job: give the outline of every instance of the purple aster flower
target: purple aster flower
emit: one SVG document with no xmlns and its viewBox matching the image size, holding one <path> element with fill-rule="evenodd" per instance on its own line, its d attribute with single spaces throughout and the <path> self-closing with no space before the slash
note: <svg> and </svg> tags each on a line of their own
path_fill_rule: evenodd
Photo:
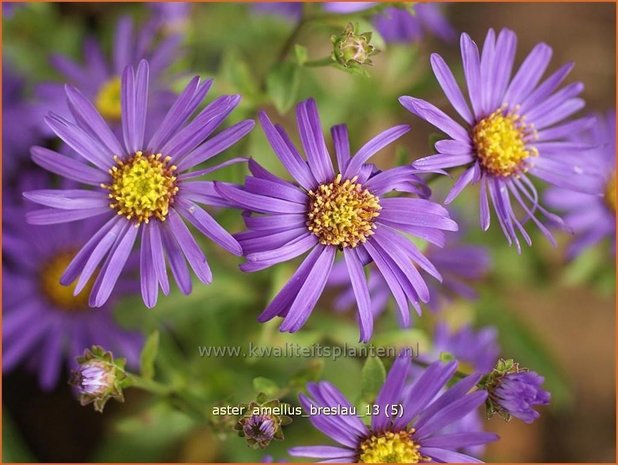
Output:
<svg viewBox="0 0 618 465">
<path fill-rule="evenodd" d="M 329 2 L 322 4 L 322 8 L 326 11 L 343 14 L 347 14 L 354 13 L 368 9 L 376 5 L 376 2 Z"/>
<path fill-rule="evenodd" d="M 455 295 L 470 300 L 477 298 L 477 294 L 468 282 L 480 279 L 487 273 L 490 263 L 489 256 L 486 249 L 480 246 L 460 245 L 455 241 L 449 240 L 444 248 L 433 245 L 427 247 L 424 254 L 440 273 L 442 277 L 442 282 L 428 281 L 429 296 L 428 307 L 433 311 L 437 311 Z M 332 286 L 346 286 L 336 299 L 334 307 L 338 310 L 346 310 L 355 304 L 354 294 L 344 262 L 339 262 L 334 265 L 328 284 Z M 376 318 L 386 309 L 390 296 L 388 284 L 380 273 L 375 271 L 375 267 L 371 265 L 368 286 L 372 304 L 372 313 Z M 451 239 L 459 235 L 452 234 Z"/>
<path fill-rule="evenodd" d="M 532 371 L 522 371 L 504 375 L 500 380 L 496 388 L 492 392 L 492 401 L 499 406 L 499 408 L 509 415 L 516 417 L 527 423 L 531 423 L 541 415 L 533 408 L 537 406 L 549 404 L 550 398 L 550 394 L 541 387 L 544 382 L 544 378 Z"/>
<path fill-rule="evenodd" d="M 240 101 L 240 96 L 221 96 L 209 104 L 190 122 L 191 116 L 204 99 L 212 81 L 201 82 L 197 76 L 187 85 L 150 139 L 145 138 L 144 130 L 147 119 L 149 65 L 143 60 L 136 71 L 129 65 L 122 75 L 122 142 L 115 136 L 96 109 L 81 92 L 70 86 L 65 87 L 74 122 L 52 113 L 45 119 L 55 133 L 80 155 L 80 159 L 73 159 L 39 146 L 32 149 L 33 160 L 47 170 L 87 185 L 88 189 L 40 190 L 24 193 L 26 198 L 45 207 L 27 214 L 31 224 L 60 223 L 103 216 L 106 222 L 77 253 L 62 276 L 61 282 L 66 285 L 77 279 L 76 293 L 81 292 L 94 274 L 98 272 L 90 294 L 89 305 L 99 307 L 106 302 L 113 289 L 139 235 L 141 289 L 144 302 L 150 308 L 156 304 L 159 285 L 166 295 L 169 291 L 166 260 L 181 291 L 186 294 L 192 292 L 187 260 L 201 282 L 211 283 L 212 275 L 205 256 L 184 221 L 188 221 L 199 231 L 228 251 L 240 255 L 242 251 L 236 240 L 197 204 L 220 205 L 226 204 L 215 193 L 213 182 L 195 180 L 228 164 L 245 160 L 234 159 L 207 169 L 189 171 L 195 166 L 214 157 L 244 137 L 254 126 L 253 120 L 242 121 L 210 137 Z"/>
<path fill-rule="evenodd" d="M 457 330 L 451 330 L 445 323 L 441 322 L 436 325 L 430 350 L 421 352 L 418 358 L 422 362 L 430 364 L 439 360 L 442 353 L 450 353 L 458 362 L 460 370 L 471 373 L 473 372 L 485 374 L 491 372 L 497 361 L 500 353 L 500 348 L 497 341 L 497 333 L 494 327 L 486 327 L 475 330 L 466 324 Z M 484 431 L 483 417 L 480 409 L 475 409 L 445 429 L 450 433 L 462 433 L 476 431 Z M 462 452 L 479 458 L 484 452 L 485 448 L 482 444 L 462 448 Z M 427 369 L 416 364 L 411 369 L 412 378 L 417 378 Z M 413 389 L 414 379 L 407 388 Z"/>
<path fill-rule="evenodd" d="M 489 198 L 508 242 L 521 250 L 517 231 L 530 246 L 532 240 L 522 225 L 531 220 L 551 242 L 555 243 L 551 232 L 536 215 L 537 211 L 555 225 L 566 228 L 563 221 L 540 205 L 537 191 L 530 178 L 534 176 L 550 184 L 568 189 L 597 194 L 598 182 L 581 156 L 582 144 L 569 139 L 570 135 L 589 126 L 590 117 L 564 121 L 584 106 L 584 101 L 577 97 L 584 87 L 577 82 L 555 91 L 571 69 L 573 64 L 566 64 L 539 84 L 541 78 L 549 63 L 552 51 L 548 46 L 542 43 L 536 46 L 512 78 L 511 74 L 516 48 L 516 34 L 504 28 L 498 36 L 490 28 L 481 53 L 467 34 L 461 35 L 461 48 L 464 71 L 471 107 L 467 103 L 449 68 L 440 55 L 432 54 L 431 61 L 434 73 L 444 92 L 465 123 L 463 126 L 426 101 L 407 96 L 400 97 L 400 102 L 405 108 L 447 134 L 449 138 L 436 142 L 435 147 L 438 154 L 419 159 L 412 165 L 416 168 L 428 171 L 465 166 L 465 171 L 456 182 L 445 201 L 449 203 L 470 183 L 480 183 L 480 212 L 481 226 L 485 231 L 490 227 Z M 514 207 L 521 207 L 523 218 L 516 214 Z"/>
<path fill-rule="evenodd" d="M 60 284 L 60 277 L 81 243 L 85 243 L 97 231 L 99 224 L 78 223 L 39 227 L 34 227 L 25 223 L 23 209 L 5 205 L 3 212 L 3 355 L 3 372 L 9 372 L 22 363 L 37 371 L 41 387 L 49 390 L 56 385 L 62 369 L 63 360 L 73 367 L 75 354 L 81 353 L 84 347 L 96 344 L 102 344 L 125 356 L 133 367 L 137 365 L 143 338 L 141 334 L 123 329 L 115 323 L 112 312 L 114 302 L 119 295 L 138 290 L 135 282 L 127 281 L 112 296 L 105 306 L 96 312 L 89 311 L 87 293 L 94 283 L 90 279 L 81 293 L 74 295 L 74 285 L 64 286 Z"/>
<path fill-rule="evenodd" d="M 590 158 L 589 163 L 595 167 L 600 172 L 598 190 L 604 193 L 600 196 L 596 196 L 559 188 L 552 188 L 547 191 L 545 197 L 546 203 L 555 209 L 565 211 L 565 221 L 574 231 L 576 238 L 570 246 L 567 253 L 570 258 L 577 256 L 584 250 L 595 245 L 604 238 L 609 238 L 615 254 L 616 220 L 616 113 L 613 109 L 604 116 L 598 114 L 597 123 L 589 130 L 579 135 L 583 143 L 590 143 L 593 147 L 592 151 L 586 152 L 586 157 Z"/>
<path fill-rule="evenodd" d="M 13 174 L 20 162 L 28 158 L 30 146 L 42 140 L 42 133 L 38 128 L 38 120 L 42 116 L 38 108 L 26 99 L 25 90 L 25 83 L 10 63 L 5 60 L 3 64 L 2 83 L 2 112 L 4 116 L 2 120 L 2 127 L 3 131 L 2 144 L 3 175 L 5 178 Z"/>
<path fill-rule="evenodd" d="M 51 111 L 69 119 L 71 113 L 65 100 L 64 82 L 81 90 L 84 95 L 95 104 L 96 109 L 116 133 L 121 134 L 120 118 L 122 113 L 121 94 L 121 77 L 126 65 L 137 66 L 141 59 L 149 60 L 151 79 L 151 99 L 149 109 L 149 119 L 147 123 L 147 135 L 158 126 L 175 97 L 169 90 L 163 78 L 166 71 L 179 55 L 179 45 L 182 37 L 177 34 L 171 34 L 158 43 L 155 36 L 160 27 L 159 18 L 154 18 L 135 31 L 136 26 L 130 17 L 124 16 L 117 21 L 111 60 L 105 56 L 98 42 L 92 38 L 87 38 L 84 43 L 85 63 L 81 65 L 62 55 L 52 55 L 51 65 L 63 78 L 62 82 L 46 82 L 37 86 L 37 95 L 46 112 Z M 43 124 L 44 130 L 50 130 Z"/>
<path fill-rule="evenodd" d="M 346 125 L 339 125 L 331 128 L 338 165 L 334 167 L 323 136 L 316 103 L 311 99 L 297 105 L 297 121 L 301 141 L 307 160 L 303 159 L 282 128 L 273 124 L 263 111 L 259 116 L 265 134 L 278 158 L 297 183 L 292 183 L 273 175 L 254 162 L 249 163 L 251 174 L 242 187 L 216 183 L 218 191 L 237 206 L 246 210 L 245 221 L 248 231 L 237 235 L 248 261 L 240 267 L 243 271 L 255 272 L 310 252 L 294 275 L 258 318 L 262 323 L 278 316 L 284 318 L 280 331 L 296 332 L 304 325 L 323 291 L 332 269 L 337 251 L 342 251 L 358 305 L 361 341 L 366 341 L 371 337 L 373 326 L 370 295 L 363 268 L 370 261 L 374 261 L 378 272 L 383 276 L 398 305 L 401 324 L 407 327 L 410 323 L 409 301 L 420 313 L 420 302 L 428 302 L 429 291 L 416 266 L 440 280 L 440 274 L 430 262 L 404 234 L 423 238 L 438 245 L 444 245 L 445 231 L 454 231 L 458 227 L 442 206 L 421 198 L 389 197 L 385 195 L 398 191 L 421 195 L 426 194 L 426 188 L 409 165 L 379 172 L 367 162 L 370 157 L 408 132 L 409 126 L 401 125 L 387 130 L 370 140 L 352 157 Z"/>
<path fill-rule="evenodd" d="M 432 3 L 419 3 L 414 5 L 413 13 L 407 9 L 396 7 L 390 7 L 378 14 L 373 19 L 373 24 L 387 43 L 402 43 L 417 42 L 423 39 L 427 33 L 448 42 L 454 40 L 455 36 L 455 31 L 445 17 L 443 13 L 440 5 Z"/>
<path fill-rule="evenodd" d="M 431 364 L 410 389 L 406 390 L 406 381 L 412 368 L 409 356 L 400 355 L 389 372 L 372 408 L 378 413 L 371 416 L 371 425 L 365 425 L 350 402 L 329 382 L 311 383 L 306 388 L 311 397 L 300 394 L 299 399 L 314 426 L 341 446 L 331 445 L 295 447 L 289 450 L 289 455 L 319 459 L 331 462 L 393 463 L 416 463 L 428 461 L 443 462 L 479 462 L 474 458 L 457 450 L 465 447 L 485 444 L 498 438 L 495 434 L 478 431 L 455 433 L 444 432 L 448 427 L 479 407 L 486 400 L 487 392 L 482 390 L 473 390 L 479 379 L 477 375 L 468 376 L 447 389 L 447 384 L 454 376 L 457 366 L 456 362 Z M 402 405 L 402 414 L 394 415 L 389 411 L 393 405 Z M 330 410 L 328 415 L 324 409 Z"/>
</svg>

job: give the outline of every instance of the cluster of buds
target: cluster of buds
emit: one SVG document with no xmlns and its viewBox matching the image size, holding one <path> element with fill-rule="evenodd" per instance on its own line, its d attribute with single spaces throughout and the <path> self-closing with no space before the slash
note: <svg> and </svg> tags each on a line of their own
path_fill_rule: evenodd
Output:
<svg viewBox="0 0 618 465">
<path fill-rule="evenodd" d="M 77 358 L 78 368 L 72 371 L 69 383 L 77 389 L 81 406 L 93 403 L 95 411 L 102 412 L 107 401 L 112 398 L 120 402 L 124 401 L 122 385 L 127 376 L 124 370 L 125 360 L 121 359 L 114 360 L 112 353 L 98 346 L 94 346 L 90 349 L 85 349 L 83 356 Z"/>
<path fill-rule="evenodd" d="M 266 400 L 266 396 L 262 393 L 259 393 L 256 400 L 242 406 L 245 413 L 241 416 L 234 427 L 240 437 L 244 437 L 249 446 L 256 449 L 263 449 L 267 447 L 273 439 L 278 440 L 284 440 L 284 435 L 281 427 L 287 425 L 292 421 L 291 417 L 285 415 L 287 404 L 282 404 L 278 399 L 270 400 Z"/>
<path fill-rule="evenodd" d="M 333 44 L 332 60 L 347 68 L 353 68 L 362 65 L 372 65 L 371 57 L 379 52 L 371 43 L 372 32 L 358 33 L 358 24 L 349 23 L 341 34 L 331 36 L 331 41 Z"/>
<path fill-rule="evenodd" d="M 486 390 L 489 394 L 486 403 L 488 417 L 498 414 L 508 422 L 513 416 L 527 423 L 531 423 L 539 417 L 539 413 L 532 408 L 536 406 L 549 404 L 551 394 L 543 389 L 544 378 L 536 373 L 520 366 L 512 359 L 505 360 L 501 358 L 494 369 L 480 381 L 479 387 Z"/>
</svg>

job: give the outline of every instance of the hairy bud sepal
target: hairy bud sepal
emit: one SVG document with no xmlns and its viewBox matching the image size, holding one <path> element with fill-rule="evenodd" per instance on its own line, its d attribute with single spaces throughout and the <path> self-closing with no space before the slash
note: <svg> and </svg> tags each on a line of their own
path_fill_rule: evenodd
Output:
<svg viewBox="0 0 618 465">
<path fill-rule="evenodd" d="M 333 44 L 333 50 L 331 58 L 345 69 L 354 69 L 364 65 L 369 65 L 373 64 L 370 57 L 380 52 L 371 44 L 372 32 L 359 33 L 358 24 L 349 23 L 341 34 L 331 36 L 331 41 Z"/>
</svg>

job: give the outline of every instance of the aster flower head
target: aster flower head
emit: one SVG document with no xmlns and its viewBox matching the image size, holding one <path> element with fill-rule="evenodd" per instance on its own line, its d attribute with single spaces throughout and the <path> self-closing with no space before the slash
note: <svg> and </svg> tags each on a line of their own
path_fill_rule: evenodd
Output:
<svg viewBox="0 0 618 465">
<path fill-rule="evenodd" d="M 97 271 L 88 305 L 99 307 L 107 301 L 139 237 L 139 253 L 142 297 L 146 305 L 151 308 L 156 304 L 159 286 L 166 295 L 169 291 L 166 260 L 181 291 L 189 295 L 192 286 L 187 261 L 201 282 L 208 283 L 213 279 L 206 258 L 184 222 L 189 221 L 199 231 L 225 249 L 239 256 L 242 251 L 237 241 L 214 220 L 199 204 L 220 206 L 225 204 L 215 193 L 213 182 L 195 180 L 228 164 L 245 160 L 233 159 L 208 169 L 189 171 L 193 167 L 213 157 L 234 144 L 251 130 L 254 124 L 249 120 L 239 122 L 211 137 L 239 102 L 239 96 L 221 96 L 209 104 L 191 120 L 191 116 L 206 96 L 212 81 L 201 82 L 198 76 L 191 80 L 167 114 L 160 126 L 148 140 L 144 131 L 147 119 L 149 68 L 147 61 L 142 61 L 136 71 L 131 65 L 125 69 L 122 79 L 122 141 L 117 138 L 93 105 L 75 88 L 67 86 L 66 93 L 75 121 L 70 121 L 52 112 L 45 120 L 57 135 L 79 154 L 79 160 L 39 147 L 32 148 L 33 160 L 49 171 L 87 185 L 87 189 L 51 189 L 26 192 L 23 196 L 45 207 L 28 213 L 28 221 L 33 224 L 46 224 L 68 222 L 87 218 L 104 217 L 105 223 L 77 253 L 62 276 L 61 282 L 66 285 L 76 280 L 75 294 L 81 292 Z"/>
<path fill-rule="evenodd" d="M 249 166 L 252 175 L 247 177 L 243 187 L 217 183 L 220 194 L 245 212 L 245 220 L 248 230 L 236 236 L 243 248 L 248 263 L 241 265 L 242 271 L 255 272 L 310 252 L 290 280 L 257 319 L 263 323 L 279 315 L 284 318 L 280 331 L 296 332 L 304 325 L 323 291 L 332 269 L 337 251 L 342 251 L 359 308 L 361 340 L 366 341 L 371 337 L 373 325 L 370 296 L 363 268 L 369 261 L 374 261 L 377 269 L 384 277 L 398 305 L 402 326 L 410 323 L 409 302 L 420 312 L 420 302 L 428 301 L 429 291 L 416 266 L 439 279 L 440 275 L 433 266 L 404 234 L 420 237 L 443 246 L 446 232 L 457 230 L 457 224 L 449 218 L 446 209 L 425 199 L 405 197 L 385 197 L 395 191 L 425 196 L 427 189 L 409 165 L 381 171 L 367 162 L 370 157 L 399 138 L 410 129 L 405 125 L 393 127 L 373 138 L 351 156 L 347 127 L 339 124 L 331 129 L 338 165 L 334 167 L 324 139 L 315 102 L 311 99 L 299 104 L 297 108 L 298 131 L 307 159 L 302 157 L 281 127 L 273 125 L 264 112 L 259 116 L 264 132 L 276 155 L 296 182 L 289 182 L 274 175 L 252 161 Z"/>
<path fill-rule="evenodd" d="M 527 423 L 531 423 L 540 417 L 540 413 L 533 409 L 538 406 L 549 405 L 551 394 L 543 389 L 544 378 L 535 372 L 522 368 L 512 360 L 501 360 L 497 363 L 496 367 L 481 383 L 488 391 L 487 408 L 489 416 L 497 413 L 508 421 L 514 416 Z"/>
<path fill-rule="evenodd" d="M 434 144 L 437 154 L 417 160 L 413 166 L 421 170 L 430 171 L 464 166 L 465 171 L 456 182 L 444 203 L 450 203 L 468 184 L 480 182 L 480 226 L 486 231 L 490 225 L 489 198 L 493 205 L 496 216 L 509 243 L 521 250 L 518 234 L 531 246 L 531 239 L 524 227 L 525 222 L 532 221 L 553 244 L 555 240 L 548 228 L 536 215 L 540 213 L 553 225 L 566 228 L 563 221 L 540 204 L 537 191 L 531 180 L 532 176 L 558 187 L 595 194 L 598 188 L 595 174 L 589 170 L 587 161 L 580 156 L 582 144 L 571 140 L 570 135 L 590 126 L 591 118 L 567 119 L 583 107 L 585 103 L 578 96 L 584 88 L 578 81 L 556 91 L 573 66 L 570 62 L 539 83 L 551 59 L 552 49 L 543 43 L 535 47 L 511 79 L 516 48 L 516 34 L 505 28 L 498 35 L 490 28 L 481 51 L 466 33 L 461 35 L 461 50 L 465 79 L 469 97 L 469 105 L 448 66 L 438 54 L 432 54 L 431 62 L 434 73 L 446 96 L 465 123 L 460 124 L 433 105 L 423 100 L 407 96 L 400 97 L 401 104 L 411 112 L 444 132 L 449 137 Z M 516 208 L 521 208 L 524 216 L 515 214 Z"/>
<path fill-rule="evenodd" d="M 411 359 L 404 351 L 394 363 L 374 403 L 374 410 L 379 414 L 371 416 L 371 425 L 365 425 L 352 405 L 338 389 L 328 382 L 312 383 L 307 386 L 309 396 L 299 395 L 300 402 L 315 427 L 340 445 L 307 446 L 291 448 L 288 453 L 293 456 L 315 458 L 332 462 L 389 463 L 452 462 L 477 462 L 478 460 L 459 451 L 461 448 L 488 443 L 497 439 L 496 434 L 478 431 L 455 433 L 444 432 L 448 427 L 479 407 L 486 400 L 487 392 L 480 390 L 473 390 L 479 378 L 475 375 L 467 377 L 446 389 L 457 368 L 456 362 L 445 363 L 435 362 L 417 379 L 412 389 L 406 389 L 406 382 L 411 370 Z M 402 405 L 402 415 L 389 415 L 389 408 L 394 405 Z M 326 414 L 324 408 L 336 409 L 337 415 Z"/>
<path fill-rule="evenodd" d="M 124 367 L 125 363 L 123 359 L 114 359 L 113 355 L 99 346 L 94 346 L 90 349 L 85 349 L 83 356 L 77 358 L 78 368 L 72 372 L 69 383 L 77 389 L 82 406 L 93 403 L 96 411 L 102 412 L 107 401 L 112 398 L 120 402 L 124 401 L 122 383 L 126 378 Z"/>
<path fill-rule="evenodd" d="M 46 390 L 56 387 L 64 364 L 74 367 L 74 355 L 81 352 L 86 345 L 101 344 L 126 358 L 131 366 L 138 364 L 143 338 L 140 333 L 122 328 L 115 321 L 112 313 L 114 304 L 120 295 L 138 290 L 136 281 L 127 280 L 113 293 L 105 305 L 95 313 L 88 306 L 88 291 L 92 288 L 93 280 L 88 281 L 81 292 L 74 294 L 75 285 L 64 286 L 60 282 L 60 278 L 81 244 L 85 243 L 98 229 L 100 223 L 85 224 L 81 222 L 76 223 L 34 227 L 25 223 L 23 208 L 16 208 L 15 203 L 3 207 L 3 316 L 2 332 L 4 344 L 2 369 L 5 374 L 22 364 L 37 373 L 41 387 Z"/>
<path fill-rule="evenodd" d="M 86 97 L 94 103 L 97 110 L 114 131 L 121 131 L 120 119 L 122 114 L 121 91 L 122 77 L 125 67 L 129 65 L 137 67 L 141 59 L 145 59 L 149 62 L 151 82 L 151 99 L 149 108 L 148 133 L 160 123 L 174 99 L 174 95 L 169 89 L 163 78 L 170 66 L 180 55 L 179 45 L 182 38 L 180 34 L 172 33 L 158 41 L 158 36 L 163 24 L 156 15 L 144 24 L 138 25 L 128 16 L 121 16 L 116 23 L 113 49 L 110 57 L 104 53 L 99 43 L 93 38 L 87 38 L 84 42 L 84 63 L 80 64 L 63 55 L 57 54 L 51 57 L 51 66 L 62 76 L 62 82 L 45 82 L 39 85 L 36 90 L 41 107 L 70 119 L 71 111 L 66 102 L 64 82 L 79 89 Z M 43 130 L 48 131 L 48 127 L 42 123 Z"/>
<path fill-rule="evenodd" d="M 596 115 L 596 123 L 588 130 L 576 135 L 575 140 L 593 147 L 585 155 L 590 166 L 599 172 L 598 181 L 598 190 L 603 195 L 592 195 L 556 187 L 547 190 L 544 197 L 547 204 L 556 209 L 564 212 L 565 221 L 575 233 L 575 238 L 569 248 L 567 253 L 570 259 L 576 256 L 586 249 L 595 245 L 607 237 L 615 253 L 616 221 L 616 114 L 614 109 L 603 115 Z"/>
</svg>

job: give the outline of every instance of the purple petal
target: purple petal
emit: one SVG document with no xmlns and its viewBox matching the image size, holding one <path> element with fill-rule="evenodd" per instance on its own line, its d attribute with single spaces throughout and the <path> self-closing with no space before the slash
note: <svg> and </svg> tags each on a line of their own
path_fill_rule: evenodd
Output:
<svg viewBox="0 0 618 465">
<path fill-rule="evenodd" d="M 191 233 L 181 218 L 175 210 L 171 208 L 167 220 L 169 223 L 170 231 L 173 235 L 199 280 L 205 283 L 212 283 L 212 273 L 208 264 L 205 256 L 201 249 L 193 237 Z"/>
<path fill-rule="evenodd" d="M 108 207 L 109 200 L 103 191 L 91 191 L 76 189 L 43 189 L 23 193 L 24 197 L 33 202 L 50 207 L 65 210 L 77 210 L 96 209 Z"/>
<path fill-rule="evenodd" d="M 373 316 L 371 312 L 371 304 L 370 297 L 364 270 L 362 265 L 354 249 L 346 248 L 343 250 L 345 261 L 352 285 L 358 307 L 360 326 L 360 342 L 367 342 L 371 337 L 373 329 Z"/>
<path fill-rule="evenodd" d="M 323 183 L 331 181 L 335 177 L 330 156 L 327 149 L 321 127 L 319 116 L 315 102 L 312 98 L 302 102 L 297 105 L 297 120 L 298 130 L 303 148 L 307 157 L 309 166 L 314 176 L 319 183 Z"/>
<path fill-rule="evenodd" d="M 110 176 L 105 172 L 92 168 L 76 160 L 53 151 L 46 148 L 36 146 L 31 148 L 32 160 L 41 167 L 53 173 L 66 178 L 86 184 L 99 186 L 102 183 L 108 182 Z"/>
<path fill-rule="evenodd" d="M 340 173 L 344 172 L 350 159 L 351 155 L 349 138 L 347 125 L 342 124 L 331 127 L 331 132 Z"/>
<path fill-rule="evenodd" d="M 433 125 L 451 137 L 459 141 L 468 142 L 470 138 L 466 130 L 459 124 L 435 106 L 423 100 L 407 96 L 399 97 L 399 102 L 409 111 Z"/>
<path fill-rule="evenodd" d="M 448 99 L 458 113 L 468 124 L 472 125 L 474 122 L 474 118 L 456 81 L 450 69 L 441 56 L 436 53 L 433 53 L 430 60 L 433 71 L 440 85 Z"/>
</svg>

